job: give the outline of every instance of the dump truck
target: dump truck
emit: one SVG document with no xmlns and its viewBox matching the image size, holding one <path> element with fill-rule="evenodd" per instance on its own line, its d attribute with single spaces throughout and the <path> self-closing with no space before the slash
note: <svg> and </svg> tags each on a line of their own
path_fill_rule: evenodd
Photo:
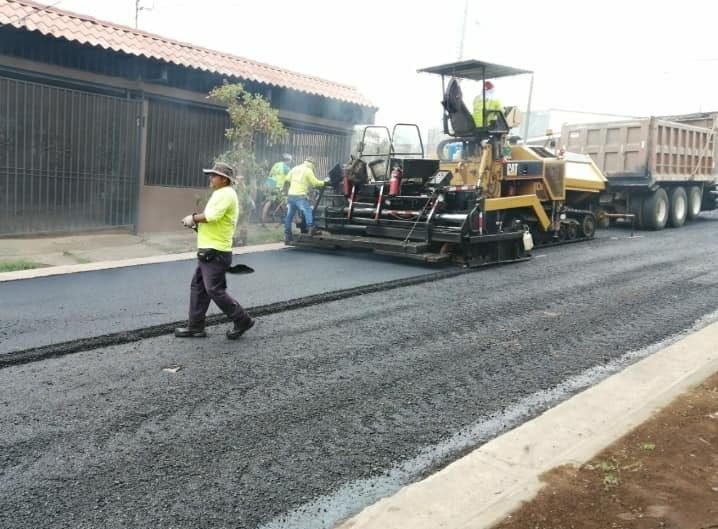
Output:
<svg viewBox="0 0 718 529">
<path fill-rule="evenodd" d="M 297 236 L 292 243 L 297 246 L 362 249 L 429 262 L 452 261 L 469 267 L 525 259 L 535 243 L 552 244 L 590 239 L 594 236 L 597 220 L 592 207 L 606 187 L 606 180 L 592 159 L 563 160 L 544 149 L 509 144 L 509 133 L 516 120 L 516 113 L 505 114 L 503 110 L 487 108 L 485 90 L 482 94 L 482 119 L 475 119 L 463 100 L 460 81 L 479 81 L 532 73 L 526 70 L 475 60 L 468 60 L 418 70 L 441 76 L 444 131 L 450 138 L 439 146 L 439 160 L 426 158 L 418 126 L 401 123 L 392 129 L 375 126 L 366 127 L 355 153 L 345 165 L 335 167 L 330 174 L 331 183 L 315 204 L 316 224 L 321 232 Z M 456 147 L 451 157 L 441 155 L 451 146 Z"/>
<path fill-rule="evenodd" d="M 718 122 L 714 116 L 710 128 L 693 126 L 689 124 L 652 117 L 640 119 L 594 124 L 567 125 L 562 128 L 560 144 L 567 152 L 588 155 L 607 178 L 607 187 L 594 207 L 598 217 L 605 223 L 614 215 L 630 215 L 634 220 L 637 228 L 659 230 L 667 226 L 680 227 L 688 220 L 694 220 L 701 211 L 716 209 L 716 133 Z"/>
</svg>

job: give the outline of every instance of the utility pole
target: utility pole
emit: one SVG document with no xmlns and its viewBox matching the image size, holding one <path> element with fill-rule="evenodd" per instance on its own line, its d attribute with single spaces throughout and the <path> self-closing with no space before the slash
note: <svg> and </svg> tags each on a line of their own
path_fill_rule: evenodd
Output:
<svg viewBox="0 0 718 529">
<path fill-rule="evenodd" d="M 151 8 L 141 6 L 141 0 L 135 0 L 135 29 L 139 29 L 138 22 L 139 16 L 139 12 L 143 10 L 147 10 L 148 11 L 153 9 Z"/>
<path fill-rule="evenodd" d="M 523 136 L 524 144 L 528 139 L 529 127 L 531 115 L 531 110 L 533 93 L 534 85 L 534 75 L 535 74 L 531 73 L 530 81 L 529 94 L 526 113 L 524 124 L 524 129 Z"/>
<path fill-rule="evenodd" d="M 464 52 L 464 45 L 465 39 L 468 14 L 469 0 L 465 0 L 464 10 L 462 23 L 462 27 L 460 37 L 458 56 L 459 61 L 463 60 Z"/>
</svg>

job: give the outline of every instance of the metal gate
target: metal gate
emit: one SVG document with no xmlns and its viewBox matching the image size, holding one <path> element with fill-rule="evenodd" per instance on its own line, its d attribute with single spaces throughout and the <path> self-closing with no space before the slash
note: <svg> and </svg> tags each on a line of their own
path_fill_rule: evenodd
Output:
<svg viewBox="0 0 718 529">
<path fill-rule="evenodd" d="M 225 131 L 231 125 L 226 110 L 151 99 L 149 103 L 147 126 L 147 140 L 146 185 L 207 188 L 207 178 L 202 172 L 203 168 L 211 167 L 216 157 L 229 149 L 230 145 L 225 136 Z"/>
<path fill-rule="evenodd" d="M 138 191 L 141 102 L 0 77 L 0 235 L 20 235 L 44 233 L 75 232 L 100 228 L 131 226 L 135 223 Z"/>
<path fill-rule="evenodd" d="M 258 142 L 256 156 L 258 161 L 266 162 L 268 166 L 281 159 L 282 152 L 291 153 L 294 158 L 294 164 L 300 163 L 308 156 L 314 157 L 316 161 L 316 175 L 320 178 L 325 178 L 333 166 L 338 163 L 344 163 L 348 159 L 351 145 L 349 135 L 311 132 L 288 128 L 286 138 L 282 143 L 270 145 L 261 137 Z"/>
</svg>

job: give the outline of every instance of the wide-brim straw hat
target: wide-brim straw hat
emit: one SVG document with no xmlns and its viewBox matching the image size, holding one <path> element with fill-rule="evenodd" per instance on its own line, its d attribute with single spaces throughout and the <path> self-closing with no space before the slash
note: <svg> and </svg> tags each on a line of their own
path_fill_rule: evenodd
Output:
<svg viewBox="0 0 718 529">
<path fill-rule="evenodd" d="M 223 177 L 227 178 L 232 184 L 236 185 L 238 182 L 235 172 L 234 168 L 226 163 L 218 162 L 210 169 L 203 169 L 204 174 L 216 174 Z"/>
</svg>

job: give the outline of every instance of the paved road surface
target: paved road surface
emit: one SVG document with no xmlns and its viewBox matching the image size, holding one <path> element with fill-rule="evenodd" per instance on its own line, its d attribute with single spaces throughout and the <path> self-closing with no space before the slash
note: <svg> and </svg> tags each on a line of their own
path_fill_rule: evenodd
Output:
<svg viewBox="0 0 718 529">
<path fill-rule="evenodd" d="M 194 261 L 180 261 L 7 282 L 0 282 L 0 354 L 61 342 L 102 335 L 181 320 L 187 317 L 189 285 L 194 269 Z M 244 262 L 257 270 L 253 275 L 227 276 L 230 289 L 246 307 L 257 306 L 325 292 L 430 273 L 437 270 L 413 264 L 363 256 L 358 258 L 340 254 L 323 254 L 291 249 L 237 256 L 235 262 Z M 209 313 L 218 313 L 213 304 Z"/>
<path fill-rule="evenodd" d="M 718 221 L 705 220 L 688 227 L 627 239 L 628 232 L 612 231 L 600 240 L 542 251 L 533 262 L 497 267 L 440 281 L 327 303 L 266 317 L 238 343 L 226 341 L 218 328 L 207 340 L 182 341 L 165 336 L 0 370 L 0 528 L 311 528 L 332 527 L 337 520 L 458 457 L 465 450 L 534 415 L 642 355 L 649 346 L 691 328 L 699 320 L 714 317 L 718 306 Z M 181 365 L 175 374 L 162 369 Z"/>
</svg>

